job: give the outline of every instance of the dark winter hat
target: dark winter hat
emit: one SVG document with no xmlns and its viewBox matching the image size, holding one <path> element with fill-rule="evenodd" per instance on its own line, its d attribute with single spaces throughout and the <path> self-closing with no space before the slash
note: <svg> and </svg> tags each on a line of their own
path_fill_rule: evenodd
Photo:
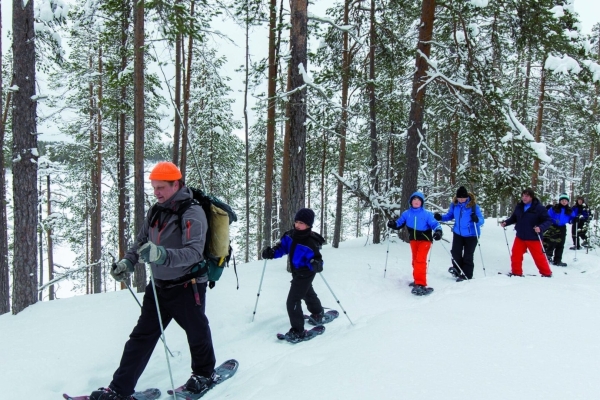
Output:
<svg viewBox="0 0 600 400">
<path fill-rule="evenodd" d="M 526 194 L 533 198 L 535 197 L 535 193 L 533 189 L 531 188 L 527 188 L 523 190 L 521 194 Z"/>
<path fill-rule="evenodd" d="M 315 216 L 314 211 L 308 208 L 303 208 L 299 210 L 298 210 L 294 218 L 294 221 L 300 221 L 311 227 L 313 226 Z"/>
<path fill-rule="evenodd" d="M 565 193 L 561 193 L 559 197 L 559 201 L 563 199 L 567 199 L 565 200 L 569 201 L 569 196 Z"/>
<path fill-rule="evenodd" d="M 459 198 L 465 198 L 469 197 L 467 190 L 464 186 L 460 186 L 462 187 L 459 187 L 456 193 L 456 197 Z"/>
</svg>

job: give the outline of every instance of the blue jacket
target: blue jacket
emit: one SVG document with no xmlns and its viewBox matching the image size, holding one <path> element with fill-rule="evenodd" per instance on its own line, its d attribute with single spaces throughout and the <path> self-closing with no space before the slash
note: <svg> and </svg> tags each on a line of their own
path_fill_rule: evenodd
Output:
<svg viewBox="0 0 600 400">
<path fill-rule="evenodd" d="M 573 209 L 573 217 L 577 217 L 580 215 L 584 216 L 583 217 L 580 221 L 581 222 L 586 222 L 589 218 L 589 209 L 585 202 L 581 205 L 576 204 L 578 205 L 573 206 L 572 211 Z"/>
<path fill-rule="evenodd" d="M 538 234 L 533 229 L 535 226 L 539 227 L 542 233 L 550 227 L 552 223 L 552 219 L 549 217 L 548 212 L 545 206 L 543 206 L 537 198 L 533 198 L 529 208 L 525 211 L 523 202 L 519 202 L 516 206 L 511 216 L 505 222 L 507 226 L 510 225 L 515 224 L 516 236 L 522 240 L 539 240 Z"/>
<path fill-rule="evenodd" d="M 484 219 L 479 206 L 476 203 L 476 198 L 473 194 L 469 193 L 469 196 L 464 203 L 460 203 L 455 197 L 446 214 L 442 215 L 442 221 L 449 221 L 453 219 L 456 220 L 452 231 L 456 234 L 465 237 L 481 236 L 481 227 L 484 223 Z M 479 221 L 475 224 L 471 219 L 472 212 L 476 214 Z"/>
<path fill-rule="evenodd" d="M 572 220 L 577 214 L 570 209 L 570 207 L 564 207 L 559 204 L 552 207 L 548 210 L 549 217 L 552 219 L 552 224 L 558 226 L 564 226 L 568 223 L 571 223 Z"/>
<path fill-rule="evenodd" d="M 277 244 L 273 247 L 274 253 L 274 258 L 279 258 L 287 254 L 288 256 L 288 271 L 293 272 L 301 270 L 305 272 L 309 271 L 313 272 L 313 265 L 309 262 L 313 259 L 322 262 L 322 256 L 320 250 L 325 241 L 323 237 L 309 229 L 301 231 L 294 229 L 285 232 Z"/>
<path fill-rule="evenodd" d="M 436 221 L 431 212 L 424 209 L 425 200 L 424 195 L 418 191 L 411 195 L 409 202 L 409 209 L 403 212 L 400 217 L 396 221 L 396 227 L 399 229 L 406 225 L 410 240 L 419 240 L 432 241 L 432 230 L 442 230 L 441 225 Z M 419 208 L 412 208 L 411 201 L 415 196 L 421 199 L 422 203 Z"/>
</svg>

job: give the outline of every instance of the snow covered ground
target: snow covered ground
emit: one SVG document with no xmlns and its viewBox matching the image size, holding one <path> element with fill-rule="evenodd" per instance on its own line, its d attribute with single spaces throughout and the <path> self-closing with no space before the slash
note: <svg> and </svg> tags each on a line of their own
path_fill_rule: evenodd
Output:
<svg viewBox="0 0 600 400">
<path fill-rule="evenodd" d="M 494 219 L 487 219 L 481 243 L 486 272 L 485 277 L 479 250 L 475 251 L 476 272 L 474 281 L 456 283 L 449 274 L 449 243 L 436 242 L 432 248 L 428 280 L 435 291 L 428 297 L 414 297 L 407 285 L 412 281 L 409 245 L 394 239 L 390 246 L 385 279 L 387 242 L 372 246 L 364 237 L 342 243 L 339 249 L 324 248 L 325 277 L 353 324 L 343 314 L 327 327 L 325 334 L 307 343 L 293 345 L 276 340 L 275 334 L 290 328 L 284 307 L 290 279 L 283 259 L 268 261 L 255 320 L 251 322 L 264 261 L 237 265 L 241 289 L 236 291 L 233 269 L 228 270 L 207 297 L 207 314 L 210 319 L 218 362 L 234 357 L 241 363 L 236 377 L 206 394 L 205 399 L 444 399 L 531 400 L 600 399 L 599 359 L 600 260 L 597 250 L 578 252 L 574 263 L 574 251 L 565 250 L 566 268 L 554 267 L 552 279 L 531 276 L 519 278 L 496 274 L 510 271 L 505 235 Z M 60 399 L 62 393 L 85 394 L 109 383 L 119 361 L 124 344 L 139 315 L 139 307 L 127 290 L 37 303 L 16 316 L 0 315 L 0 386 L 6 399 Z M 190 362 L 184 332 L 174 323 L 166 329 L 167 344 L 176 356 L 170 360 L 176 386 L 189 378 Z M 160 341 L 137 388 L 160 387 L 166 400 L 170 383 L 164 350 Z M 321 277 L 316 277 L 315 288 L 325 306 L 340 309 Z M 525 273 L 538 273 L 528 253 L 524 263 Z M 513 230 L 507 229 L 508 241 L 512 246 Z M 445 238 L 452 240 L 449 228 L 444 226 Z"/>
</svg>

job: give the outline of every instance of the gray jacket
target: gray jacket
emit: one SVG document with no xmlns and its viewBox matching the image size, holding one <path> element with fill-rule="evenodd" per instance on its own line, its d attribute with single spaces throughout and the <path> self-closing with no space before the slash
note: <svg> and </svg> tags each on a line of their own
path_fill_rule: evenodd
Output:
<svg viewBox="0 0 600 400">
<path fill-rule="evenodd" d="M 152 208 L 148 211 L 142 228 L 137 237 L 137 241 L 127 252 L 125 257 L 135 265 L 139 261 L 137 252 L 139 244 L 148 240 L 159 246 L 163 246 L 167 251 L 167 258 L 164 264 L 158 265 L 151 263 L 152 273 L 158 286 L 166 286 L 169 282 L 162 282 L 179 279 L 191 273 L 192 268 L 202 260 L 207 230 L 207 220 L 203 208 L 195 205 L 188 208 L 182 216 L 181 226 L 176 214 L 162 213 L 160 218 L 151 228 L 149 219 Z M 156 204 L 155 207 L 177 210 L 182 201 L 193 197 L 191 190 L 184 186 L 170 198 L 162 204 Z M 196 279 L 199 283 L 207 280 L 205 276 Z"/>
</svg>

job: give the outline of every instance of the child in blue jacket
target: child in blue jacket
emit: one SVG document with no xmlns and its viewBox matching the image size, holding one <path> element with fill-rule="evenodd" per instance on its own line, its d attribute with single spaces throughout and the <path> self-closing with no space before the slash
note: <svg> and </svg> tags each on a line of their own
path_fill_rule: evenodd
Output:
<svg viewBox="0 0 600 400">
<path fill-rule="evenodd" d="M 303 340 L 306 335 L 304 327 L 304 316 L 301 301 L 304 300 L 313 320 L 318 323 L 323 321 L 324 311 L 320 301 L 313 288 L 312 283 L 317 273 L 323 271 L 323 261 L 320 250 L 325 241 L 322 236 L 311 230 L 315 216 L 313 209 L 303 208 L 296 213 L 294 221 L 294 228 L 284 233 L 284 234 L 274 247 L 266 247 L 262 252 L 262 258 L 267 259 L 279 258 L 288 255 L 288 272 L 292 272 L 292 279 L 286 305 L 291 327 L 285 338 L 294 342 Z"/>
<path fill-rule="evenodd" d="M 544 247 L 549 261 L 553 261 L 553 264 L 557 266 L 566 267 L 566 263 L 562 262 L 562 258 L 566 237 L 567 229 L 566 224 L 571 222 L 574 216 L 573 211 L 569 205 L 569 198 L 566 193 L 562 193 L 559 197 L 559 203 L 551 207 L 548 211 L 548 215 L 552 220 L 552 224 L 544 234 Z"/>
<path fill-rule="evenodd" d="M 441 225 L 435 219 L 432 213 L 424 209 L 425 198 L 421 192 L 417 191 L 411 195 L 409 202 L 409 209 L 403 212 L 397 220 L 389 220 L 388 227 L 392 229 L 400 229 L 405 226 L 408 230 L 412 256 L 412 260 L 414 284 L 411 293 L 420 296 L 430 294 L 434 289 L 427 286 L 426 274 L 427 270 L 427 257 L 431 246 L 432 240 L 440 240 L 443 234 Z"/>
</svg>

